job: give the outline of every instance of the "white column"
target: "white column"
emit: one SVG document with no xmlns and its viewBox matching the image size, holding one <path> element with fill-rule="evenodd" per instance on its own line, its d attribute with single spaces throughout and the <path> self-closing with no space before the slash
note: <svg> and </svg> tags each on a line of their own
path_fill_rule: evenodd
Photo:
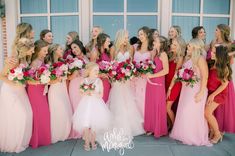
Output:
<svg viewBox="0 0 235 156">
<path fill-rule="evenodd" d="M 87 44 L 89 40 L 90 30 L 90 10 L 91 0 L 80 0 L 80 5 L 81 5 L 80 9 L 81 9 L 80 13 L 80 17 L 81 19 L 79 25 L 80 25 L 80 29 L 79 31 L 81 35 L 80 37 L 82 42 L 85 44 Z"/>
<path fill-rule="evenodd" d="M 5 0 L 6 12 L 6 22 L 7 38 L 7 45 L 8 55 L 10 56 L 11 54 L 12 44 L 15 37 L 15 33 L 17 24 L 17 14 L 18 10 L 17 5 L 17 1 L 15 0 Z"/>
<path fill-rule="evenodd" d="M 171 25 L 171 19 L 172 9 L 171 4 L 172 6 L 172 0 L 161 0 L 160 3 L 161 6 L 160 9 L 161 7 L 160 12 L 160 20 L 161 24 L 160 22 L 161 29 L 160 31 L 161 35 L 166 36 L 167 38 L 168 34 L 168 31 Z"/>
</svg>

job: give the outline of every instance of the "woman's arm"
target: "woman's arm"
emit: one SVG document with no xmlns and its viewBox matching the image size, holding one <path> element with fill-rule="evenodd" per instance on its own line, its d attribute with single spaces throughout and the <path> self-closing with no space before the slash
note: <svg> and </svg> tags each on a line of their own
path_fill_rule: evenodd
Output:
<svg viewBox="0 0 235 156">
<path fill-rule="evenodd" d="M 115 48 L 112 46 L 110 49 L 110 56 L 111 60 L 114 60 L 116 55 Z"/>
<path fill-rule="evenodd" d="M 199 69 L 201 77 L 200 86 L 200 91 L 196 94 L 195 99 L 196 102 L 199 102 L 203 96 L 207 88 L 208 72 L 208 68 L 206 60 L 202 57 L 204 56 L 201 56 L 198 61 L 197 65 Z"/>
</svg>

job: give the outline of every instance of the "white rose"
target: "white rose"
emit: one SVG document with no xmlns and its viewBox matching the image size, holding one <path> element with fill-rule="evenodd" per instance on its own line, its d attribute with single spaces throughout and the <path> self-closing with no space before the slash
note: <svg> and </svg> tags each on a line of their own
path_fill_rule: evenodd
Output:
<svg viewBox="0 0 235 156">
<path fill-rule="evenodd" d="M 44 75 L 41 75 L 40 79 L 41 83 L 46 84 L 50 82 L 50 80 L 49 76 L 42 74 Z"/>
</svg>

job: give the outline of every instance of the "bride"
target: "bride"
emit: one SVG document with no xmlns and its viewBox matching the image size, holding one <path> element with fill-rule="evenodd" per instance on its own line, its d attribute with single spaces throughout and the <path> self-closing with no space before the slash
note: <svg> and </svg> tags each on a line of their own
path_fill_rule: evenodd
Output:
<svg viewBox="0 0 235 156">
<path fill-rule="evenodd" d="M 134 96 L 131 89 L 130 82 L 128 79 L 127 81 L 117 82 L 112 83 L 112 86 L 110 92 L 109 99 L 108 103 L 111 111 L 114 117 L 113 127 L 123 133 L 124 136 L 131 138 L 134 136 L 140 135 L 144 133 L 143 124 L 143 119 L 137 108 L 136 108 Z M 116 35 L 115 44 L 114 42 L 115 52 L 111 53 L 111 57 L 112 59 L 117 61 L 118 62 L 122 62 L 132 58 L 133 54 L 133 47 L 129 44 L 128 39 L 128 32 L 124 30 L 119 30 Z"/>
</svg>

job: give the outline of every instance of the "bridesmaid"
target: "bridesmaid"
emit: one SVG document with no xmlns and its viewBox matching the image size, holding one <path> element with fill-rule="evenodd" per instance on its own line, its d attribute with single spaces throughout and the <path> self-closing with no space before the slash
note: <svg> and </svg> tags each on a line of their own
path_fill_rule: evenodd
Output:
<svg viewBox="0 0 235 156">
<path fill-rule="evenodd" d="M 87 56 L 90 60 L 90 56 L 92 51 L 95 47 L 97 44 L 97 38 L 100 33 L 103 33 L 103 29 L 99 26 L 94 26 L 92 29 L 90 37 L 90 40 L 85 47 L 87 52 Z"/>
<path fill-rule="evenodd" d="M 110 49 L 109 47 L 110 43 L 110 36 L 109 36 L 106 34 L 102 33 L 98 35 L 97 39 L 97 43 L 96 47 L 92 50 L 90 57 L 90 61 L 93 62 L 98 62 L 96 63 L 103 61 L 111 61 L 110 54 L 111 53 L 112 53 L 113 48 Z M 111 85 L 110 86 L 109 80 L 106 75 L 101 74 L 100 76 L 103 83 L 103 90 L 104 88 L 103 96 L 103 100 L 107 103 L 109 96 L 110 89 Z"/>
<path fill-rule="evenodd" d="M 228 95 L 224 103 L 224 105 L 222 105 L 216 109 L 215 114 L 217 120 L 219 125 L 220 131 L 223 131 L 231 133 L 235 133 L 235 117 L 234 119 L 235 109 L 234 105 L 235 101 L 235 94 L 234 85 L 232 80 L 230 80 L 228 86 Z M 212 42 L 211 44 L 211 48 L 212 48 L 215 44 L 222 44 L 227 46 L 230 51 L 231 40 L 230 37 L 230 27 L 227 25 L 223 24 L 219 24 L 216 29 L 215 32 L 215 38 Z M 233 62 L 233 52 L 232 54 L 229 50 L 230 62 L 231 65 Z M 207 54 L 208 54 L 209 57 L 207 58 L 210 58 L 211 50 L 212 49 L 210 49 Z M 209 63 L 210 65 L 210 60 Z"/>
<path fill-rule="evenodd" d="M 74 57 L 75 57 L 72 52 L 71 45 L 71 43 L 75 41 L 75 40 L 79 40 L 79 36 L 77 32 L 76 31 L 72 31 L 68 33 L 66 37 L 66 43 L 65 48 L 66 46 L 65 51 L 63 55 L 63 59 L 66 59 L 68 55 L 70 55 Z"/>
<path fill-rule="evenodd" d="M 49 44 L 52 44 L 53 42 L 53 35 L 51 31 L 52 30 L 45 29 L 41 31 L 40 34 L 40 39 L 44 41 Z"/>
<path fill-rule="evenodd" d="M 169 72 L 166 76 L 166 81 L 167 99 L 167 113 L 171 122 L 172 127 L 173 126 L 175 117 L 175 115 L 172 109 L 172 106 L 174 102 L 178 102 L 175 100 L 177 100 L 180 94 L 181 88 L 181 82 L 177 82 L 175 83 L 173 79 L 174 75 L 178 72 L 178 69 L 182 66 L 186 48 L 186 44 L 183 38 L 182 37 L 178 37 L 174 39 L 173 40 L 171 46 L 171 50 L 170 48 L 171 53 L 167 53 L 169 54 Z M 168 87 L 171 85 L 172 87 L 173 88 Z M 170 84 L 172 83 L 172 85 Z"/>
<path fill-rule="evenodd" d="M 134 46 L 135 51 L 134 54 L 134 61 L 140 63 L 138 62 L 144 61 L 148 59 L 150 60 L 151 58 L 153 47 L 153 40 L 151 32 L 150 34 L 150 29 L 147 27 L 143 27 L 138 30 L 138 36 L 139 40 L 137 45 L 136 43 Z M 134 94 L 136 98 L 136 106 L 140 112 L 142 117 L 144 118 L 145 104 L 145 97 L 146 85 L 147 81 L 146 78 L 138 77 L 140 78 L 137 78 L 133 79 L 133 84 Z"/>
<path fill-rule="evenodd" d="M 165 37 L 159 36 L 153 43 L 153 47 L 156 52 L 155 56 L 154 57 L 154 62 L 156 66 L 156 69 L 154 70 L 154 74 L 147 74 L 147 84 L 146 89 L 145 106 L 144 127 L 144 128 L 148 135 L 149 135 L 154 132 L 154 137 L 158 138 L 159 137 L 167 134 L 167 119 L 166 106 L 165 79 L 165 75 L 169 73 L 168 58 L 166 53 L 167 47 L 167 40 Z M 158 96 L 155 96 L 157 92 Z"/>
<path fill-rule="evenodd" d="M 226 47 L 222 45 L 220 45 L 215 47 L 216 50 L 212 50 L 215 48 L 212 49 L 211 58 L 213 60 L 215 60 L 213 67 L 210 69 L 207 87 L 209 91 L 209 95 L 207 100 L 207 104 L 205 110 L 205 116 L 208 122 L 211 129 L 211 133 L 210 135 L 214 138 L 209 138 L 211 139 L 211 143 L 218 143 L 218 141 L 222 141 L 222 136 L 218 126 L 217 120 L 213 114 L 216 109 L 222 104 L 224 104 L 225 99 L 226 100 L 228 88 L 228 84 L 232 77 L 232 70 L 229 63 L 229 59 L 228 52 Z"/>
<path fill-rule="evenodd" d="M 7 72 L 11 69 L 6 65 L 0 75 L 0 78 L 3 82 L 0 93 L 0 102 L 1 100 L 0 107 L 0 152 L 14 152 L 18 153 L 24 150 L 28 147 L 30 139 L 32 132 L 32 112 L 28 97 L 24 85 L 8 80 Z M 17 59 L 18 65 L 21 64 L 28 66 L 29 60 L 34 50 L 34 46 L 33 41 L 26 38 L 20 38 L 16 44 L 15 48 L 17 53 Z"/>
<path fill-rule="evenodd" d="M 185 144 L 198 146 L 207 145 L 207 146 L 211 145 L 208 139 L 208 126 L 204 116 L 204 110 L 206 102 L 207 94 L 207 86 L 208 70 L 205 58 L 201 55 L 204 49 L 200 46 L 203 41 L 198 39 L 192 39 L 189 43 L 187 47 L 187 56 L 183 65 L 183 67 L 188 68 L 188 69 L 192 68 L 194 72 L 197 76 L 199 78 L 199 82 L 196 82 L 193 87 L 182 81 L 182 88 L 179 101 L 175 120 L 172 131 L 170 135 L 171 138 L 181 141 Z M 177 76 L 174 76 L 174 80 L 175 78 Z"/>
<path fill-rule="evenodd" d="M 34 81 L 30 82 L 29 80 L 28 90 L 27 90 L 33 113 L 33 129 L 30 144 L 32 148 L 36 148 L 40 146 L 47 145 L 51 144 L 51 134 L 50 119 L 50 115 L 47 96 L 43 94 L 45 85 L 41 84 L 37 81 Z M 34 51 L 35 51 L 32 56 L 32 61 L 30 66 L 35 69 L 39 68 L 40 66 L 44 64 L 44 60 L 48 53 L 48 44 L 45 42 L 41 40 L 37 40 L 35 43 L 35 47 Z"/>
<path fill-rule="evenodd" d="M 59 141 L 63 141 L 67 139 L 69 135 L 71 130 L 72 118 L 72 110 L 67 90 L 66 83 L 65 78 L 58 78 L 53 82 L 49 83 L 51 84 L 48 93 L 48 99 L 50 111 L 51 132 L 51 143 L 55 143 Z M 53 64 L 59 61 L 63 56 L 63 51 L 62 47 L 58 44 L 53 44 L 48 47 L 49 58 L 49 62 L 47 63 Z"/>
<path fill-rule="evenodd" d="M 174 26 L 171 26 L 168 33 L 168 37 L 169 43 L 168 42 L 169 45 L 167 46 L 170 46 L 173 40 L 178 37 L 181 37 L 181 27 L 176 25 L 172 25 Z"/>
<path fill-rule="evenodd" d="M 74 113 L 81 99 L 80 89 L 80 85 L 83 80 L 83 72 L 81 71 L 75 71 L 72 75 L 68 77 L 68 80 L 70 80 L 69 87 L 69 96 L 72 107 L 72 112 Z M 86 56 L 86 52 L 85 47 L 84 47 L 82 42 L 78 40 L 76 40 L 71 43 L 72 54 L 77 58 L 83 60 L 83 62 L 87 64 L 89 61 L 87 57 Z M 72 128 L 70 136 L 70 138 L 75 138 L 73 139 L 80 138 L 81 136 L 81 135 L 73 130 L 73 128 Z"/>
</svg>

